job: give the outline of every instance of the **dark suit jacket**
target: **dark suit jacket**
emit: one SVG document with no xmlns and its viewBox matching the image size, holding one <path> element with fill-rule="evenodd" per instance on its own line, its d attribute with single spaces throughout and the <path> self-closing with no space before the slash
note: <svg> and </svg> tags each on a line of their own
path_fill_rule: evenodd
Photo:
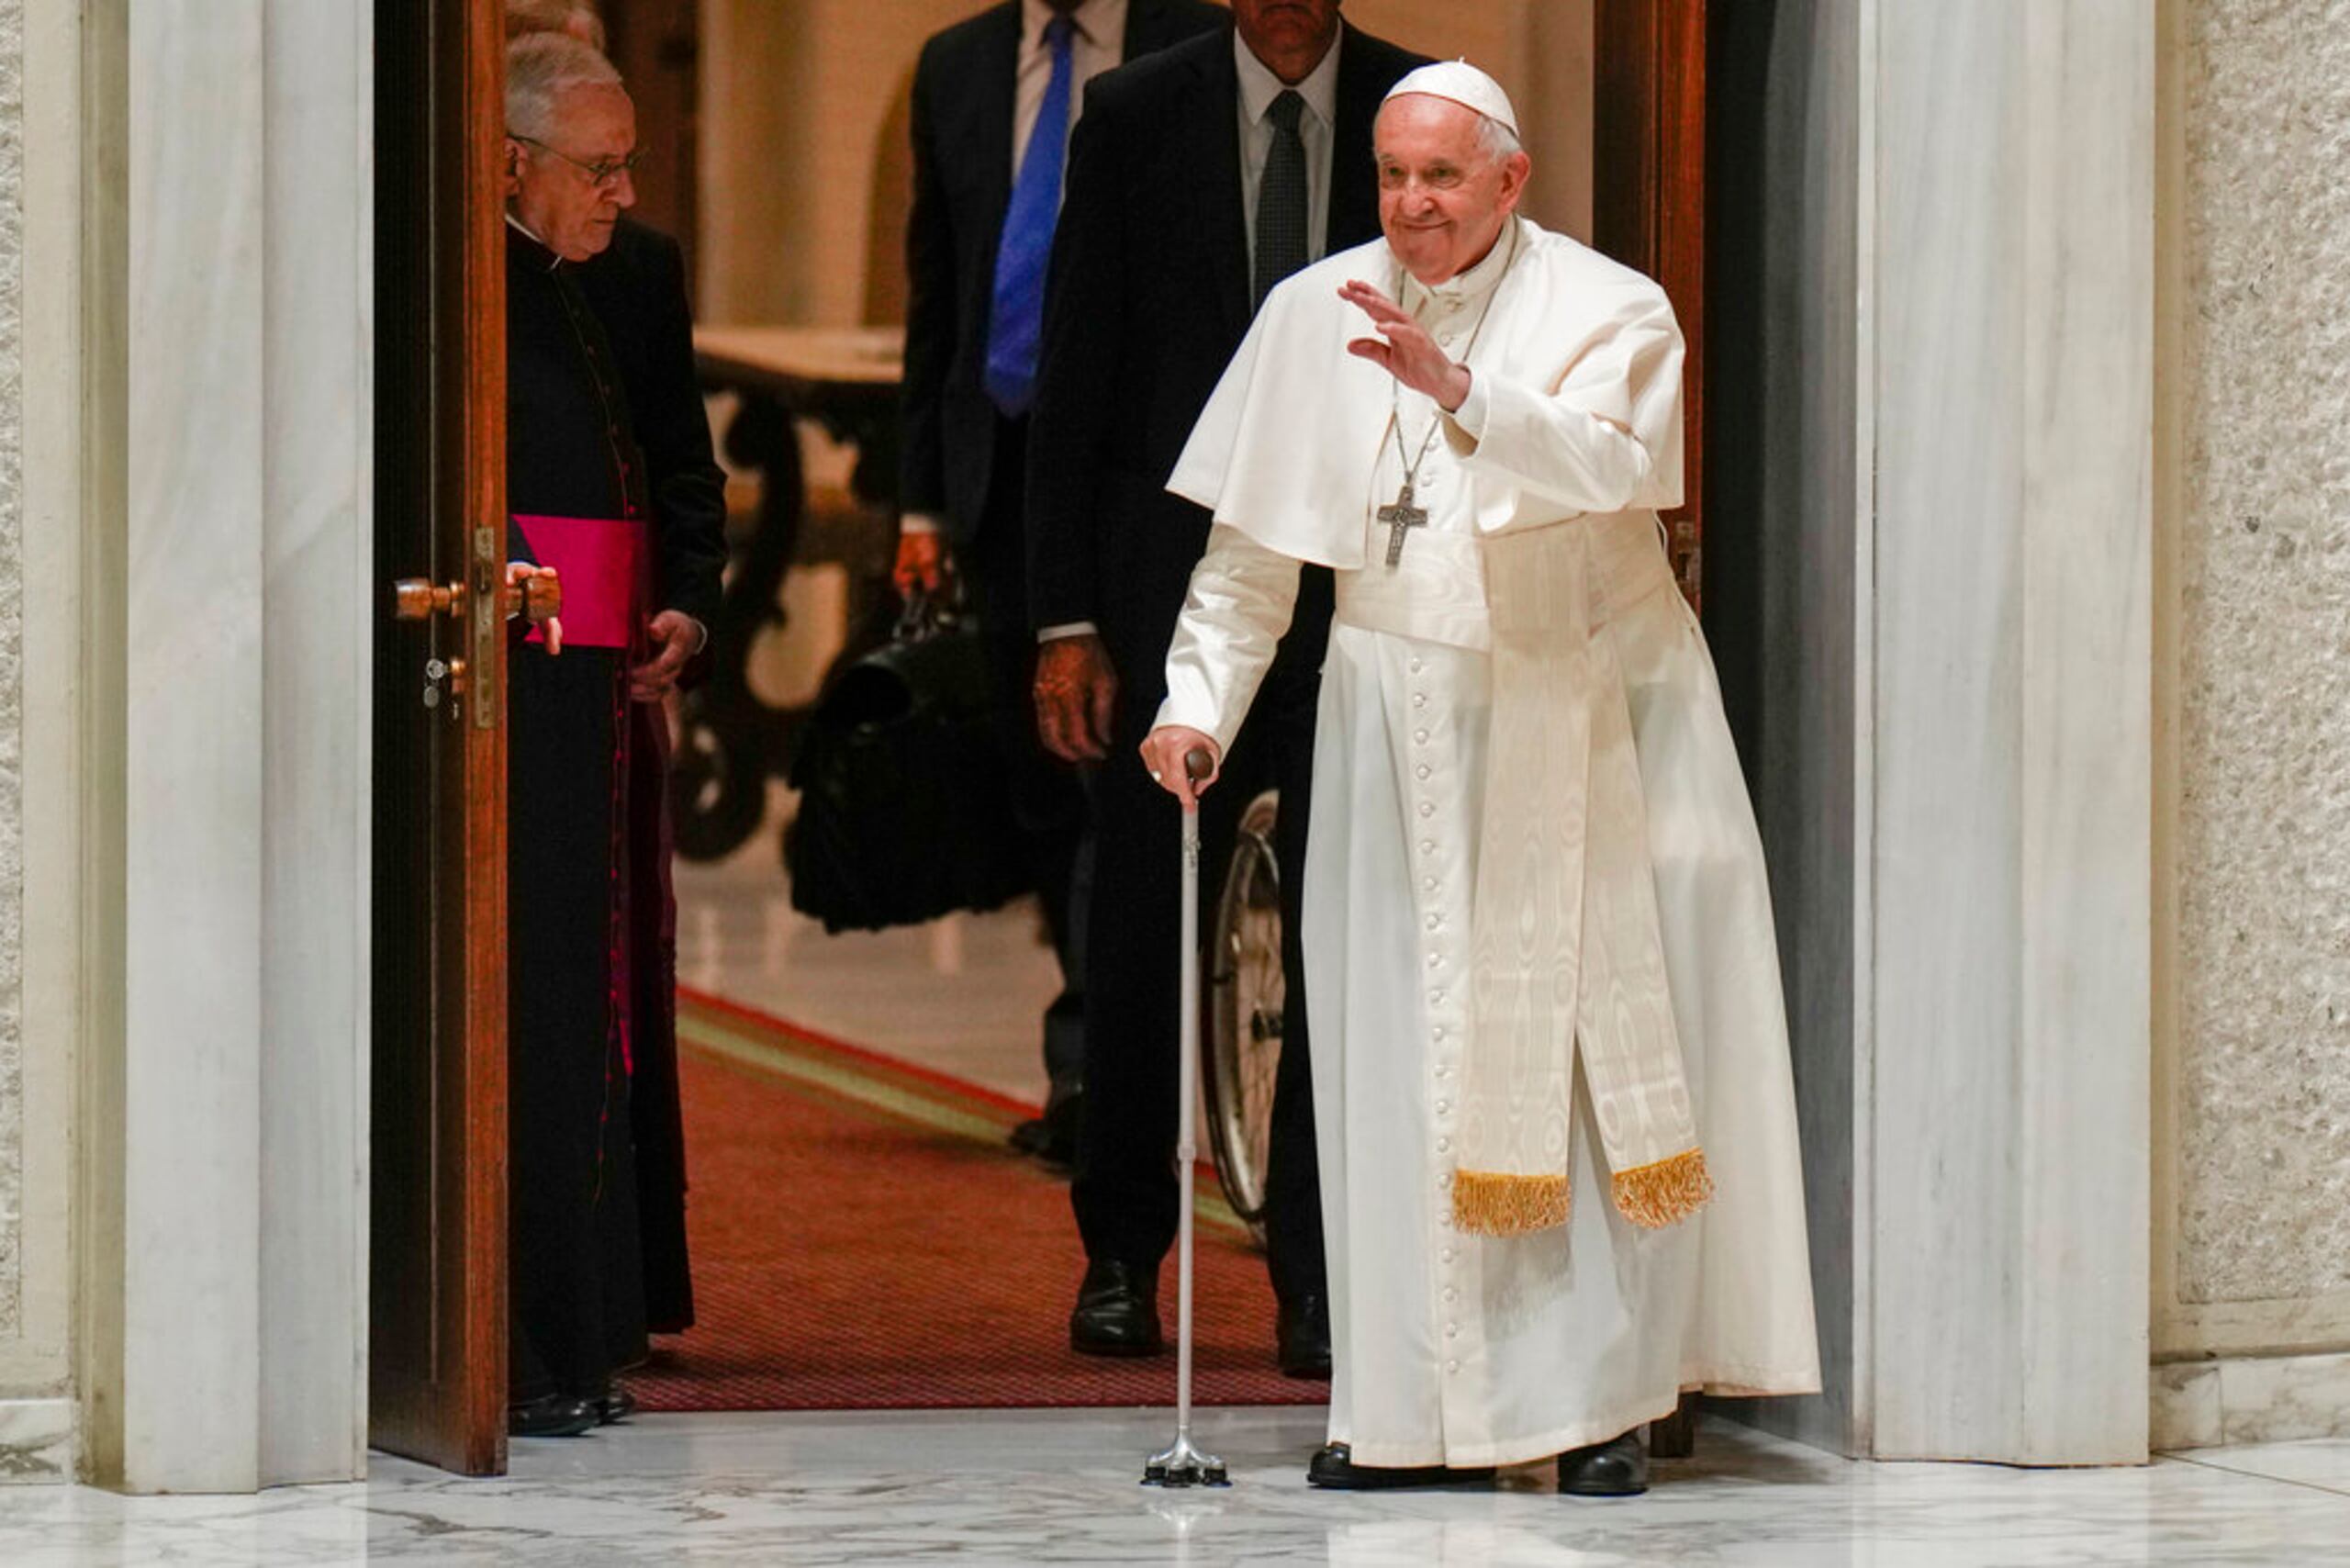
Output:
<svg viewBox="0 0 2350 1568">
<path fill-rule="evenodd" d="M 982 385 L 997 250 L 1011 192 L 1021 5 L 1009 0 L 932 37 L 921 54 L 912 92 L 911 118 L 914 159 L 912 207 L 907 234 L 909 290 L 900 503 L 904 510 L 941 515 L 952 542 L 965 544 L 976 532 L 987 500 L 996 448 L 998 415 Z M 1199 0 L 1130 0 L 1123 49 L 1126 62 L 1226 23 L 1228 13 Z"/>
<path fill-rule="evenodd" d="M 714 458 L 705 404 L 695 373 L 691 319 L 681 252 L 674 239 L 623 217 L 607 251 L 575 269 L 581 290 L 604 329 L 620 372 L 646 471 L 645 481 L 654 517 L 659 609 L 677 609 L 714 629 L 726 559 L 724 476 Z"/>
<path fill-rule="evenodd" d="M 1040 375 L 1032 421 L 1027 514 L 1031 622 L 1038 628 L 1088 620 L 1101 627 L 1125 690 L 1155 706 L 1168 643 L 1211 523 L 1205 510 L 1165 492 L 1165 481 L 1253 315 L 1237 120 L 1238 78 L 1229 27 L 1094 80 L 1077 129 L 1049 285 Z M 1369 241 L 1380 234 L 1371 127 L 1388 88 L 1426 60 L 1348 27 L 1341 42 L 1326 255 Z"/>
</svg>

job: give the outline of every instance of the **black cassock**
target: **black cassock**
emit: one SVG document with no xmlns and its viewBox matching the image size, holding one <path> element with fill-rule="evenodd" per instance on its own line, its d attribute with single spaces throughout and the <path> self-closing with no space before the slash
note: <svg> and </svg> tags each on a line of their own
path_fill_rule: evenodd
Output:
<svg viewBox="0 0 2350 1568">
<path fill-rule="evenodd" d="M 648 562 L 625 619 L 633 646 L 566 645 L 558 657 L 517 636 L 509 665 L 510 1392 L 519 1400 L 553 1393 L 590 1398 L 603 1392 L 612 1372 L 644 1356 L 646 1315 L 632 1096 L 645 900 L 666 890 L 647 887 L 636 819 L 658 816 L 659 799 L 632 763 L 658 709 L 631 703 L 626 668 L 643 655 L 643 622 L 651 589 Z M 628 520 L 650 527 L 644 469 L 611 347 L 570 265 L 510 227 L 508 235 L 508 506 L 517 519 Z M 522 560 L 546 554 L 543 528 L 535 549 L 520 523 L 509 531 L 509 554 Z"/>
<path fill-rule="evenodd" d="M 655 608 L 679 610 L 709 628 L 716 625 L 726 563 L 724 474 L 715 460 L 703 393 L 698 381 L 682 252 L 674 240 L 622 216 L 605 252 L 573 270 L 588 302 L 604 326 L 620 372 L 652 502 Z M 675 904 L 670 890 L 671 834 L 666 798 L 669 770 L 669 730 L 661 709 L 639 705 L 630 747 L 630 825 L 633 991 L 632 1103 L 636 1148 L 646 1316 L 653 1333 L 680 1332 L 695 1319 L 685 1222 L 686 1166 L 675 1042 Z M 708 652 L 689 662 L 679 683 L 689 686 L 708 672 Z"/>
</svg>

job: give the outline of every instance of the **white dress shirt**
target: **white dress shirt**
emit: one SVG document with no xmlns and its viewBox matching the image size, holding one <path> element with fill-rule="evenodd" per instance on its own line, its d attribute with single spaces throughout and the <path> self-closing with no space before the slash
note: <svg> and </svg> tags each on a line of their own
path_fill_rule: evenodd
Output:
<svg viewBox="0 0 2350 1568">
<path fill-rule="evenodd" d="M 1343 28 L 1313 72 L 1294 86 L 1308 111 L 1300 117 L 1299 128 L 1304 151 L 1308 191 L 1307 262 L 1320 261 L 1326 252 L 1338 62 L 1343 41 Z M 1253 274 L 1259 196 L 1276 131 L 1268 115 L 1274 99 L 1289 87 L 1252 52 L 1236 30 L 1234 42 L 1238 75 L 1238 124 L 1242 152 L 1243 201 Z"/>
<path fill-rule="evenodd" d="M 1072 42 L 1072 73 L 1069 127 L 1081 116 L 1085 85 L 1095 76 L 1122 64 L 1128 0 L 1083 0 L 1070 15 L 1077 28 Z M 1044 0 L 1024 0 L 1021 40 L 1016 80 L 1013 177 L 1016 180 L 1049 86 L 1053 54 L 1044 39 L 1045 28 L 1057 12 Z"/>
</svg>

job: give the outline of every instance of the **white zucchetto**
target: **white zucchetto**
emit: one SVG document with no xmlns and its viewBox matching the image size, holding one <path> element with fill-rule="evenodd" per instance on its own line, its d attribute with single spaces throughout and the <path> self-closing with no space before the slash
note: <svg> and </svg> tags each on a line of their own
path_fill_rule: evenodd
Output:
<svg viewBox="0 0 2350 1568">
<path fill-rule="evenodd" d="M 1508 95 L 1494 78 L 1463 60 L 1441 62 L 1416 69 L 1399 80 L 1386 95 L 1387 101 L 1407 94 L 1432 95 L 1458 103 L 1505 127 L 1514 135 L 1519 134 L 1517 118 Z"/>
</svg>

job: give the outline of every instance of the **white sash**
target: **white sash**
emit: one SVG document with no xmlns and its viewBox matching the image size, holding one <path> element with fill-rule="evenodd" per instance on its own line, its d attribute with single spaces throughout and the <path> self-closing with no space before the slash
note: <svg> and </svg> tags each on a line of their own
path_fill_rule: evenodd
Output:
<svg viewBox="0 0 2350 1568">
<path fill-rule="evenodd" d="M 1649 512 L 1627 512 L 1492 536 L 1483 542 L 1494 666 L 1490 756 L 1476 895 L 1460 1158 L 1451 1184 L 1455 1220 L 1471 1232 L 1513 1236 L 1565 1224 L 1570 1209 L 1576 1063 L 1591 1095 L 1617 1208 L 1636 1224 L 1659 1228 L 1692 1215 L 1713 1193 L 1697 1136 L 1668 987 L 1649 850 L 1644 801 L 1621 670 L 1604 625 L 1652 593 L 1676 591 Z"/>
</svg>

